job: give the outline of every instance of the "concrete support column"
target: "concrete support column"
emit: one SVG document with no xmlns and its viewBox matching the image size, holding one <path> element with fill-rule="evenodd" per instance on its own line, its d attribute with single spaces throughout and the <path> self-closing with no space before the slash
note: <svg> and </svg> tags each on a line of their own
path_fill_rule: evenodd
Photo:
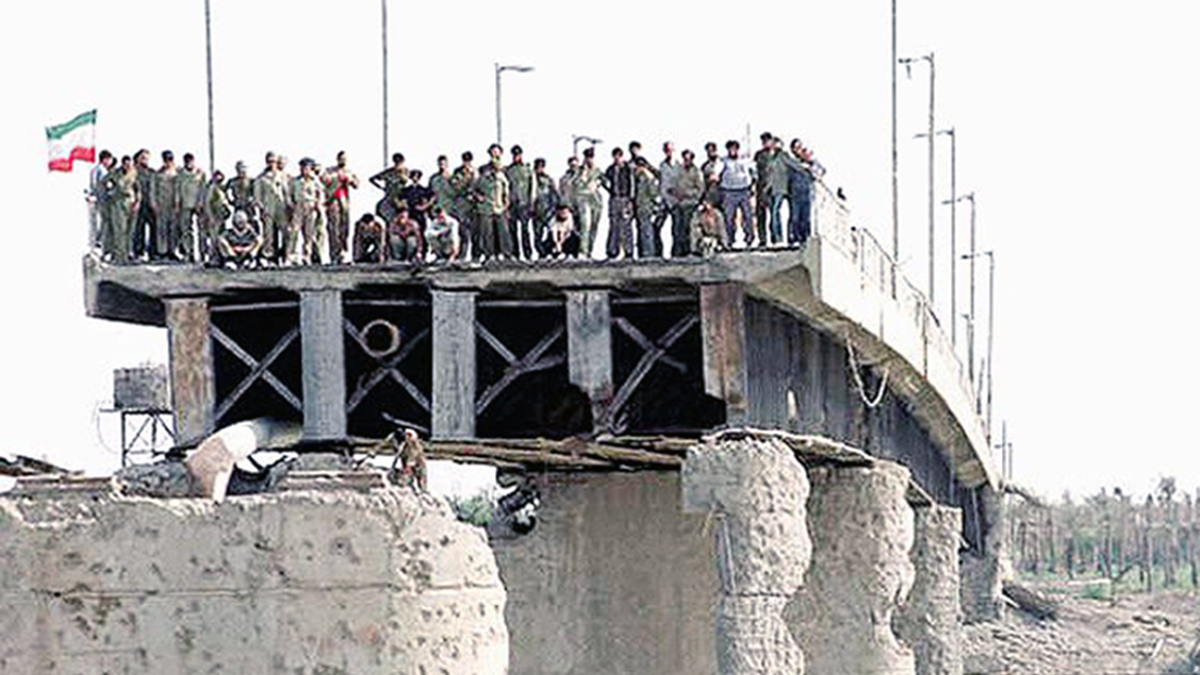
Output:
<svg viewBox="0 0 1200 675">
<path fill-rule="evenodd" d="M 727 423 L 732 426 L 740 425 L 747 419 L 748 407 L 747 394 L 745 296 L 744 289 L 737 283 L 704 284 L 700 288 L 700 302 L 704 380 L 706 393 L 726 401 Z"/>
<path fill-rule="evenodd" d="M 476 291 L 435 290 L 432 293 L 433 328 L 432 333 L 432 437 L 436 439 L 469 439 L 475 436 L 476 413 L 475 409 L 476 395 Z"/>
<path fill-rule="evenodd" d="M 175 424 L 176 444 L 182 446 L 195 444 L 214 431 L 215 421 L 215 387 L 211 333 L 211 317 L 206 298 L 169 298 L 164 300 L 166 323 L 168 330 L 172 402 Z"/>
<path fill-rule="evenodd" d="M 806 501 L 810 489 L 806 475 L 791 449 L 774 439 L 731 439 L 706 442 L 689 450 L 682 472 L 683 510 L 706 514 L 716 535 L 716 560 L 721 586 L 716 615 L 717 672 L 721 675 L 804 673 L 804 657 L 783 620 L 783 610 L 789 599 L 803 583 L 812 548 L 806 524 Z"/>
<path fill-rule="evenodd" d="M 1002 494 L 986 485 L 974 490 L 967 508 L 977 507 L 981 514 L 980 526 L 983 551 L 964 552 L 961 559 L 961 599 L 965 622 L 972 623 L 997 619 L 1001 616 L 1002 581 L 1007 563 L 1007 555 L 1004 544 L 1005 518 Z"/>
<path fill-rule="evenodd" d="M 915 508 L 915 540 L 912 556 L 915 574 L 914 584 L 900 613 L 898 627 L 900 635 L 913 650 L 917 675 L 962 675 L 960 587 L 958 555 L 962 529 L 961 510 L 934 504 Z"/>
<path fill-rule="evenodd" d="M 343 323 L 342 293 L 338 290 L 323 289 L 300 292 L 300 318 L 303 388 L 303 438 L 307 441 L 340 440 L 346 437 L 345 338 Z"/>
<path fill-rule="evenodd" d="M 609 292 L 606 288 L 566 291 L 566 318 L 567 328 L 569 381 L 580 388 L 591 400 L 594 429 L 606 430 L 609 422 L 606 411 L 614 393 L 613 375 L 611 319 Z"/>
<path fill-rule="evenodd" d="M 914 539 L 914 514 L 905 497 L 911 476 L 905 467 L 888 462 L 880 462 L 868 467 L 815 467 L 809 473 L 812 495 L 808 503 L 808 519 L 813 545 L 812 562 L 804 589 L 791 600 L 784 615 L 813 672 L 825 675 L 911 675 L 915 672 L 913 652 L 898 640 L 892 629 L 892 617 L 913 584 L 914 570 L 910 555 Z"/>
</svg>

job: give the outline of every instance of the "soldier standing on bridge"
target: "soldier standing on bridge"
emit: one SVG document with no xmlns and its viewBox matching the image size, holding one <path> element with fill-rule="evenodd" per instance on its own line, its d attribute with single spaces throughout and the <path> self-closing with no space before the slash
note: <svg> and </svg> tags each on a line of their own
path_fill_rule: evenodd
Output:
<svg viewBox="0 0 1200 675">
<path fill-rule="evenodd" d="M 469 151 L 464 151 L 461 156 L 462 164 L 454 170 L 450 178 L 450 184 L 453 196 L 451 213 L 460 223 L 460 235 L 465 249 L 469 243 L 469 254 L 463 255 L 464 259 L 469 257 L 478 258 L 480 254 L 479 229 L 476 223 L 473 193 L 477 176 L 477 172 L 473 165 L 473 154 Z"/>
<path fill-rule="evenodd" d="M 202 214 L 200 220 L 200 251 L 201 259 L 206 263 L 216 262 L 218 258 L 217 242 L 225 228 L 226 223 L 233 211 L 228 195 L 224 189 L 225 179 L 223 172 L 215 170 L 210 181 L 206 185 L 202 199 Z"/>
<path fill-rule="evenodd" d="M 325 200 L 323 186 L 314 172 L 316 163 L 308 157 L 300 161 L 301 175 L 293 180 L 291 193 L 294 204 L 287 251 L 289 264 L 314 264 L 328 260 L 328 245 L 322 225 L 321 207 Z"/>
<path fill-rule="evenodd" d="M 577 211 L 577 225 L 581 232 L 581 255 L 586 259 L 590 259 L 598 231 L 600 219 L 601 205 L 600 191 L 603 175 L 595 164 L 595 147 L 587 147 L 583 153 L 583 161 L 575 180 L 575 199 Z"/>
<path fill-rule="evenodd" d="M 253 198 L 260 211 L 262 241 L 261 258 L 274 264 L 281 258 L 286 247 L 286 233 L 289 227 L 285 191 L 282 174 L 275 153 L 267 152 L 265 156 L 265 168 L 253 182 Z"/>
<path fill-rule="evenodd" d="M 510 228 L 516 255 L 533 260 L 531 234 L 530 230 L 533 202 L 533 176 L 530 167 L 523 160 L 523 149 L 518 144 L 511 148 L 512 161 L 504 170 L 509 184 L 511 197 L 510 220 Z"/>
<path fill-rule="evenodd" d="M 678 203 L 674 195 L 674 188 L 680 169 L 680 163 L 673 158 L 674 150 L 674 145 L 669 141 L 663 143 L 662 147 L 664 158 L 658 168 L 660 187 L 663 202 L 661 210 L 654 225 L 657 255 L 665 255 L 662 240 L 662 229 L 669 216 L 671 220 L 671 230 L 673 242 L 673 257 L 677 248 L 676 242 L 680 239 L 686 239 L 686 222 L 682 227 L 682 233 L 675 216 Z"/>
<path fill-rule="evenodd" d="M 706 152 L 706 160 L 702 163 L 700 168 L 705 180 L 705 192 L 702 200 L 720 206 L 720 198 L 718 186 L 721 164 L 717 144 L 713 142 L 707 142 L 704 147 Z"/>
<path fill-rule="evenodd" d="M 132 226 L 133 249 L 131 254 L 137 259 L 154 259 L 155 233 L 156 227 L 152 199 L 155 177 L 153 170 L 149 166 L 150 156 L 149 149 L 139 149 L 134 156 L 134 166 L 137 171 L 140 197 L 139 204 Z"/>
<path fill-rule="evenodd" d="M 128 263 L 131 259 L 131 228 L 139 201 L 140 194 L 136 168 L 128 155 L 121 158 L 120 168 L 108 174 L 107 178 L 108 196 L 107 202 L 110 212 L 109 239 L 106 248 L 111 254 L 114 261 L 119 264 Z"/>
<path fill-rule="evenodd" d="M 477 207 L 477 225 L 480 231 L 479 240 L 482 256 L 489 258 L 500 257 L 513 258 L 514 250 L 512 238 L 508 225 L 509 209 L 511 202 L 510 185 L 501 165 L 502 157 L 502 150 L 499 145 L 494 144 L 488 149 L 492 161 L 482 169 L 475 185 L 475 199 Z"/>
<path fill-rule="evenodd" d="M 193 262 L 198 261 L 197 237 L 204 235 L 199 230 L 199 221 L 201 217 L 202 198 L 204 191 L 206 178 L 205 173 L 195 165 L 195 156 L 187 152 L 184 156 L 184 165 L 179 171 L 176 179 L 177 207 L 175 223 L 177 228 L 177 240 L 179 244 L 179 253 L 183 260 Z"/>
<path fill-rule="evenodd" d="M 606 251 L 608 259 L 616 259 L 623 253 L 626 258 L 634 258 L 632 229 L 631 224 L 634 213 L 633 199 L 635 190 L 633 169 L 625 162 L 624 152 L 619 146 L 612 150 L 613 161 L 603 175 L 603 186 L 609 193 L 608 213 L 609 217 L 609 230 Z"/>
<path fill-rule="evenodd" d="M 155 175 L 153 183 L 154 191 L 151 198 L 157 229 L 154 245 L 158 259 L 176 259 L 178 244 L 176 222 L 177 203 L 176 182 L 178 172 L 175 166 L 173 151 L 166 150 L 161 153 L 162 165 Z"/>
<path fill-rule="evenodd" d="M 551 240 L 549 230 L 550 220 L 554 218 L 558 207 L 561 202 L 553 179 L 546 171 L 546 161 L 543 157 L 534 160 L 533 194 L 534 245 L 540 257 L 544 257 L 548 255 L 551 249 Z"/>
<path fill-rule="evenodd" d="M 693 252 L 691 244 L 692 239 L 691 228 L 692 219 L 705 194 L 706 188 L 705 177 L 701 170 L 694 162 L 694 152 L 686 148 L 682 154 L 682 161 L 672 187 L 675 204 L 672 234 L 673 238 L 672 257 L 686 256 Z"/>
<path fill-rule="evenodd" d="M 253 224 L 257 222 L 257 210 L 254 195 L 254 181 L 248 176 L 245 162 L 239 160 L 235 165 L 235 175 L 227 180 L 224 187 L 225 192 L 232 207 L 235 211 L 241 211 L 245 212 Z"/>
<path fill-rule="evenodd" d="M 787 170 L 782 161 L 780 140 L 767 131 L 761 135 L 762 148 L 753 155 L 757 172 L 756 191 L 756 210 L 758 244 L 782 243 L 781 205 L 787 191 Z"/>
<path fill-rule="evenodd" d="M 655 226 L 663 223 L 660 215 L 663 208 L 660 191 L 660 184 L 656 171 L 645 157 L 638 156 L 633 165 L 635 188 L 634 211 L 637 222 L 638 244 L 639 258 L 661 257 L 661 238 Z"/>
<path fill-rule="evenodd" d="M 429 179 L 428 186 L 434 195 L 434 207 L 441 206 L 449 211 L 453 209 L 454 191 L 450 183 L 451 175 L 448 168 L 448 158 L 444 155 L 440 155 L 437 159 L 437 170 Z"/>
<path fill-rule="evenodd" d="M 350 199 L 349 190 L 358 188 L 359 181 L 356 175 L 348 169 L 346 152 L 342 150 L 337 153 L 337 164 L 327 171 L 324 178 L 328 201 L 326 209 L 331 262 L 338 263 L 346 261 L 349 238 Z"/>
<path fill-rule="evenodd" d="M 789 207 L 788 244 L 797 246 L 804 244 L 811 234 L 811 219 L 813 172 L 811 157 L 805 150 L 799 138 L 791 140 L 790 155 L 786 154 L 780 157 L 787 171 L 787 178 Z"/>
<path fill-rule="evenodd" d="M 106 203 L 108 196 L 105 185 L 107 175 L 113 171 L 115 163 L 115 159 L 109 150 L 105 149 L 99 153 L 99 163 L 94 166 L 89 175 L 89 187 L 85 194 L 89 209 L 89 247 L 100 250 L 104 254 L 103 248 L 107 240 L 106 233 L 109 229 L 108 218 L 109 214 Z"/>
<path fill-rule="evenodd" d="M 748 248 L 754 244 L 753 222 L 750 207 L 750 191 L 755 179 L 755 170 L 752 164 L 740 154 L 740 144 L 735 140 L 731 140 L 726 143 L 727 155 L 723 160 L 719 178 L 720 197 L 728 235 L 727 242 L 730 247 L 735 240 L 736 228 L 736 215 L 740 212 L 745 245 Z"/>
</svg>

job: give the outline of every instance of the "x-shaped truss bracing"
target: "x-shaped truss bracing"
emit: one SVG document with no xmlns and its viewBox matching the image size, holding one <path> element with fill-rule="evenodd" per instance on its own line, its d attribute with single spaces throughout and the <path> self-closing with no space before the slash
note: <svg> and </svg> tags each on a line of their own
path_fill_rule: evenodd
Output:
<svg viewBox="0 0 1200 675">
<path fill-rule="evenodd" d="M 661 362 L 683 373 L 687 372 L 686 365 L 667 355 L 667 351 L 693 326 L 698 323 L 699 317 L 695 314 L 688 314 L 682 318 L 656 341 L 652 341 L 626 318 L 617 316 L 612 322 L 643 349 L 644 353 L 628 377 L 617 391 L 607 409 L 603 426 L 611 427 L 618 414 L 657 362 Z"/>
<path fill-rule="evenodd" d="M 431 409 L 428 397 L 399 370 L 399 366 L 431 332 L 427 327 L 405 342 L 394 354 L 381 358 L 373 353 L 364 335 L 348 319 L 344 319 L 344 330 L 378 365 L 365 379 L 360 379 L 356 388 L 347 401 L 347 414 L 351 413 L 366 397 L 372 389 L 389 376 L 398 384 L 427 412 Z"/>
<path fill-rule="evenodd" d="M 508 363 L 501 378 L 487 388 L 478 399 L 476 405 L 476 415 L 480 415 L 512 382 L 522 375 L 552 368 L 565 363 L 566 357 L 563 353 L 542 358 L 546 351 L 565 334 L 565 327 L 558 326 L 545 336 L 527 353 L 519 358 L 477 320 L 476 325 L 477 334 Z"/>
<path fill-rule="evenodd" d="M 211 326 L 211 337 L 251 368 L 250 373 L 237 385 L 226 399 L 220 403 L 216 411 L 216 419 L 220 420 L 257 380 L 262 379 L 298 411 L 302 411 L 302 401 L 268 369 L 299 335 L 299 327 L 294 327 L 283 336 L 261 361 L 252 356 L 219 328 Z"/>
</svg>

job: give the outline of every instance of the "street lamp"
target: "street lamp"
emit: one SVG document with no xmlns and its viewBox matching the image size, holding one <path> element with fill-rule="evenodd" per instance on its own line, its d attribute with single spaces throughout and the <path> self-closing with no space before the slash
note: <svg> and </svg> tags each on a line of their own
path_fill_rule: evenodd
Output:
<svg viewBox="0 0 1200 675">
<path fill-rule="evenodd" d="M 951 334 L 952 347 L 956 345 L 956 302 L 957 270 L 956 263 L 958 259 L 956 241 L 956 208 L 955 204 L 957 200 L 956 185 L 956 138 L 955 127 L 937 131 L 935 135 L 949 135 L 951 142 L 951 195 L 949 201 L 942 201 L 943 205 L 952 205 L 951 215 L 950 255 L 951 261 L 950 298 Z M 916 134 L 917 139 L 923 137 L 928 134 Z"/>
<path fill-rule="evenodd" d="M 506 71 L 510 71 L 524 73 L 533 71 L 534 67 L 517 65 L 501 65 L 495 62 L 495 80 L 496 110 L 497 144 L 502 144 L 501 111 L 501 74 Z"/>
<path fill-rule="evenodd" d="M 934 302 L 935 278 L 935 259 L 934 255 L 935 241 L 935 201 L 934 192 L 935 166 L 934 162 L 935 146 L 935 70 L 934 52 L 919 57 L 899 59 L 899 63 L 906 66 L 907 73 L 911 78 L 911 65 L 920 60 L 928 61 L 930 70 L 928 128 L 927 132 L 928 142 L 928 155 L 929 189 L 928 206 L 929 228 L 929 286 L 928 299 L 932 308 Z"/>
<path fill-rule="evenodd" d="M 211 33 L 211 13 L 209 0 L 205 0 L 204 6 L 205 18 L 206 62 L 207 84 L 208 141 L 209 161 L 209 171 L 215 171 L 215 146 L 214 123 L 213 90 L 212 46 Z"/>
<path fill-rule="evenodd" d="M 971 192 L 955 198 L 952 202 L 943 203 L 955 203 L 965 200 L 969 200 L 971 204 L 970 233 L 970 254 L 962 256 L 964 260 L 970 258 L 969 318 L 973 322 L 975 315 L 975 268 L 976 246 L 976 205 L 975 194 Z M 974 337 L 972 331 L 968 337 L 968 363 L 970 380 L 974 383 Z"/>
<path fill-rule="evenodd" d="M 573 154 L 572 156 L 578 157 L 578 145 L 581 141 L 586 142 L 593 146 L 603 142 L 599 139 L 584 135 L 572 135 Z"/>
<path fill-rule="evenodd" d="M 992 426 L 992 380 L 993 362 L 994 316 L 994 276 L 995 266 L 994 251 L 990 250 L 970 255 L 964 255 L 963 258 L 973 258 L 981 256 L 987 256 L 989 261 L 988 310 L 988 327 L 986 369 L 987 392 L 986 397 L 986 422 L 987 434 L 990 442 Z"/>
</svg>

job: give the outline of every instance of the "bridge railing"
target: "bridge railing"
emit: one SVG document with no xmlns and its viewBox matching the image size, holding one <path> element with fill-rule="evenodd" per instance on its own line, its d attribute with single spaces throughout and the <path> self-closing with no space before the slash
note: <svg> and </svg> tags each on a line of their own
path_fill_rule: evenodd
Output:
<svg viewBox="0 0 1200 675">
<path fill-rule="evenodd" d="M 898 272 L 897 265 L 888 251 L 869 230 L 852 226 L 848 206 L 825 184 L 819 180 L 814 182 L 813 208 L 812 216 L 814 233 L 824 245 L 833 248 L 852 262 L 859 270 L 861 286 L 877 292 L 882 296 L 893 298 L 902 313 L 924 342 L 924 363 L 920 364 L 927 376 L 933 371 L 941 370 L 939 380 L 949 377 L 966 397 L 977 416 L 979 409 L 978 395 L 970 380 L 968 372 L 925 295 L 904 276 Z"/>
</svg>

